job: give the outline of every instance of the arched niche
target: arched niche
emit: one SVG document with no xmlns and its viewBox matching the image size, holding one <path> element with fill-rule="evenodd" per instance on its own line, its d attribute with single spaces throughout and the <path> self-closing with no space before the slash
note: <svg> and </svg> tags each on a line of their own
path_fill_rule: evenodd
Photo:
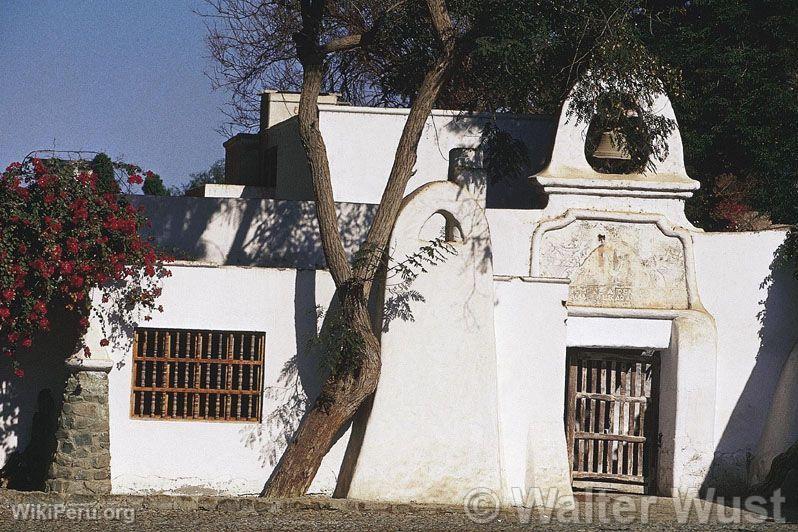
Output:
<svg viewBox="0 0 798 532">
<path fill-rule="evenodd" d="M 460 244 L 464 242 L 463 230 L 460 223 L 451 212 L 441 209 L 432 214 L 424 223 L 420 229 L 418 239 L 424 241 L 433 241 L 439 239 L 450 244 Z"/>
</svg>

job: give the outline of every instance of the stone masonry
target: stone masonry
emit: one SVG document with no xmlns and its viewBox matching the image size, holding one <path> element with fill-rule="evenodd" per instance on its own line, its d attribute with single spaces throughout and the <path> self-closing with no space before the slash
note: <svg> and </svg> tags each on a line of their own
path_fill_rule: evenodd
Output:
<svg viewBox="0 0 798 532">
<path fill-rule="evenodd" d="M 47 491 L 74 494 L 107 494 L 111 491 L 110 469 L 108 394 L 108 375 L 103 371 L 83 371 L 73 367 L 66 385 L 62 410 L 56 435 L 57 447 L 47 483 Z"/>
</svg>

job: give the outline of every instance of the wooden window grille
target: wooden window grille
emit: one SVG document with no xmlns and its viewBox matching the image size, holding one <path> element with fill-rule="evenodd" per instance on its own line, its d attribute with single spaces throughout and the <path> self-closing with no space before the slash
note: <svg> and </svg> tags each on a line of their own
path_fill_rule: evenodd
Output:
<svg viewBox="0 0 798 532">
<path fill-rule="evenodd" d="M 265 344 L 265 333 L 255 332 L 137 328 L 134 335 L 133 350 L 133 376 L 131 400 L 131 418 L 221 421 L 260 421 L 261 417 Z"/>
</svg>

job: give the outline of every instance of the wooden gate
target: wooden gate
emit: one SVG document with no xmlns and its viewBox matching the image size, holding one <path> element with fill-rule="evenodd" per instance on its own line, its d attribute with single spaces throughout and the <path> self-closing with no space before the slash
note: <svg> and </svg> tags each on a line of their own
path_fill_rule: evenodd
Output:
<svg viewBox="0 0 798 532">
<path fill-rule="evenodd" d="M 659 353 L 649 350 L 569 348 L 567 355 L 567 385 L 565 421 L 573 484 L 575 488 L 597 488 L 639 493 L 653 493 L 655 484 L 654 475 L 657 445 L 657 432 Z"/>
</svg>

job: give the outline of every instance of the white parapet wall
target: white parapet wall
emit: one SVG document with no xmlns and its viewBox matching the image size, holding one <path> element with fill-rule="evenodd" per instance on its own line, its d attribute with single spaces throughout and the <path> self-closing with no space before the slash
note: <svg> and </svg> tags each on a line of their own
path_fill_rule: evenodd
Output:
<svg viewBox="0 0 798 532">
<path fill-rule="evenodd" d="M 494 314 L 493 276 L 488 225 L 478 201 L 451 182 L 425 184 L 405 200 L 390 242 L 390 253 L 397 263 L 415 255 L 433 239 L 446 234 L 446 250 L 435 264 L 427 264 L 410 286 L 397 285 L 400 276 L 388 277 L 385 295 L 386 309 L 382 338 L 382 372 L 353 472 L 347 495 L 353 498 L 390 501 L 462 504 L 473 489 L 482 488 L 499 496 L 501 489 Z M 400 312 L 389 311 L 398 306 Z"/>
</svg>

